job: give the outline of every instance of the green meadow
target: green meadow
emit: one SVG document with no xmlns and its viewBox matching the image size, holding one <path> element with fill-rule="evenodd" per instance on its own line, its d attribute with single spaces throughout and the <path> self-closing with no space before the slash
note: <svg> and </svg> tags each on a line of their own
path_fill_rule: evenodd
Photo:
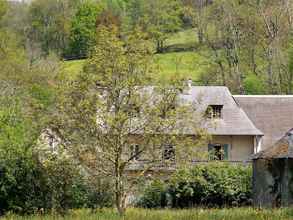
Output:
<svg viewBox="0 0 293 220">
<path fill-rule="evenodd" d="M 205 73 L 208 66 L 208 56 L 203 54 L 207 53 L 199 48 L 196 49 L 197 41 L 196 43 L 195 33 L 193 29 L 189 29 L 170 35 L 165 44 L 166 48 L 170 48 L 170 51 L 166 51 L 165 53 L 157 54 L 154 55 L 154 79 L 164 81 L 176 76 L 180 76 L 186 78 L 191 78 L 196 82 L 199 75 Z M 63 68 L 64 72 L 70 76 L 74 76 L 80 72 L 86 60 L 73 60 L 69 61 L 63 61 Z M 172 51 L 177 49 L 181 51 Z"/>
</svg>

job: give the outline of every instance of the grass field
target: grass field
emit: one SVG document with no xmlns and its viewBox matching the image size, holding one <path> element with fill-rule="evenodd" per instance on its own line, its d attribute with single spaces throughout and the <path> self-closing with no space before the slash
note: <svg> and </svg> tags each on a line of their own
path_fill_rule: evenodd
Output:
<svg viewBox="0 0 293 220">
<path fill-rule="evenodd" d="M 191 78 L 195 81 L 196 81 L 198 76 L 205 71 L 207 66 L 207 62 L 206 58 L 195 52 L 171 52 L 173 53 L 169 53 L 159 54 L 155 55 L 156 73 L 155 79 L 167 79 L 176 75 L 179 75 L 186 78 Z"/>
<path fill-rule="evenodd" d="M 187 29 L 173 34 L 169 36 L 165 43 L 166 46 L 169 46 L 179 44 L 190 44 L 194 43 L 194 44 L 198 43 L 196 35 L 195 29 Z"/>
<path fill-rule="evenodd" d="M 114 210 L 110 209 L 101 210 L 97 212 L 92 212 L 88 210 L 79 210 L 73 211 L 67 215 L 63 217 L 59 216 L 48 215 L 44 216 L 29 216 L 23 217 L 12 215 L 6 217 L 0 218 L 2 220 L 57 220 L 61 219 L 68 220 L 116 220 L 120 219 L 129 220 L 251 220 L 286 220 L 293 219 L 293 209 L 286 209 L 264 210 L 258 210 L 250 208 L 236 208 L 232 209 L 200 209 L 178 210 L 157 210 L 135 209 L 128 209 L 125 217 L 121 218 L 118 216 Z"/>
<path fill-rule="evenodd" d="M 171 77 L 178 75 L 182 76 L 186 78 L 191 78 L 196 81 L 198 76 L 206 71 L 208 64 L 208 58 L 203 56 L 197 51 L 187 51 L 183 52 L 174 52 L 159 54 L 154 55 L 155 71 L 154 80 L 167 80 Z M 170 36 L 166 42 L 166 46 L 176 45 L 180 44 L 184 44 L 189 45 L 196 44 L 196 40 L 195 33 L 193 29 L 182 31 L 174 34 Z M 74 77 L 77 73 L 81 71 L 84 64 L 86 60 L 74 60 L 70 61 L 64 61 L 63 66 L 64 70 L 69 76 Z"/>
<path fill-rule="evenodd" d="M 186 78 L 192 78 L 193 80 L 197 80 L 197 76 L 205 71 L 207 66 L 207 62 L 206 58 L 197 53 L 193 52 L 175 52 L 169 53 L 159 54 L 155 55 L 154 59 L 155 67 L 155 71 L 154 80 L 167 80 L 171 77 L 178 75 L 182 76 Z M 81 71 L 85 60 L 74 60 L 72 61 L 66 61 L 63 63 L 64 67 L 64 71 L 70 76 L 73 77 Z"/>
</svg>

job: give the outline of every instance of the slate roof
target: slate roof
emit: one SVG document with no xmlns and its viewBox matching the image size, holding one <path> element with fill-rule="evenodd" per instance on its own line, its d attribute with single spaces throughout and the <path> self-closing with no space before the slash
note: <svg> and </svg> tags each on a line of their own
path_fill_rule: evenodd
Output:
<svg viewBox="0 0 293 220">
<path fill-rule="evenodd" d="M 263 159 L 282 158 L 293 158 L 293 128 L 292 128 L 276 143 L 271 147 L 258 153 L 253 156 L 253 159 Z"/>
<path fill-rule="evenodd" d="M 246 113 L 255 126 L 264 133 L 264 137 L 262 139 L 262 149 L 270 148 L 272 144 L 277 142 L 287 131 L 293 127 L 293 95 L 236 95 L 232 97 L 234 97 L 237 102 Z"/>
<path fill-rule="evenodd" d="M 223 105 L 222 114 L 222 118 L 213 120 L 214 121 L 207 120 L 204 126 L 210 134 L 215 135 L 264 135 L 260 130 L 256 128 L 241 107 L 237 104 L 232 95 L 227 87 L 221 86 L 192 86 L 180 95 L 180 98 L 183 100 L 195 103 L 195 106 L 198 106 L 198 110 L 202 111 L 206 111 L 209 105 Z"/>
</svg>

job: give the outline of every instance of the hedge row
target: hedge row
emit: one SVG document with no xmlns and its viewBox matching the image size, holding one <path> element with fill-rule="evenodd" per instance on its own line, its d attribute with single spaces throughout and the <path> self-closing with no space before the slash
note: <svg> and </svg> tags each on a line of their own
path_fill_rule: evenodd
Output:
<svg viewBox="0 0 293 220">
<path fill-rule="evenodd" d="M 221 207 L 226 206 L 239 206 L 250 205 L 252 200 L 252 186 L 251 182 L 252 176 L 252 171 L 251 166 L 236 165 L 219 163 L 213 163 L 211 164 L 197 165 L 190 169 L 177 170 L 167 181 L 157 180 L 149 182 L 142 193 L 138 198 L 137 205 L 141 207 L 152 208 L 160 208 L 165 207 L 180 208 L 196 206 Z"/>
</svg>

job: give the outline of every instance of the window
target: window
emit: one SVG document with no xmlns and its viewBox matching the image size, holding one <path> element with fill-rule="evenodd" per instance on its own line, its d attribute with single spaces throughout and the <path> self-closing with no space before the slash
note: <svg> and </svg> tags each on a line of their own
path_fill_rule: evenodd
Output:
<svg viewBox="0 0 293 220">
<path fill-rule="evenodd" d="M 207 110 L 206 113 L 207 117 L 212 119 L 217 118 L 222 118 L 222 113 L 223 105 L 210 105 Z"/>
<path fill-rule="evenodd" d="M 133 158 L 133 160 L 139 160 L 141 152 L 140 151 L 139 145 L 137 144 L 132 145 L 130 146 L 131 150 L 130 148 L 131 152 L 131 158 Z"/>
<path fill-rule="evenodd" d="M 209 154 L 209 159 L 212 160 L 227 160 L 228 158 L 228 144 L 209 144 L 208 148 Z"/>
<path fill-rule="evenodd" d="M 169 145 L 164 145 L 163 148 L 163 160 L 168 161 L 175 161 L 175 149 L 173 145 L 167 144 Z"/>
<path fill-rule="evenodd" d="M 128 116 L 133 117 L 139 117 L 140 115 L 140 110 L 139 106 L 138 106 L 134 104 L 130 104 L 129 109 L 127 113 L 128 113 Z"/>
</svg>

